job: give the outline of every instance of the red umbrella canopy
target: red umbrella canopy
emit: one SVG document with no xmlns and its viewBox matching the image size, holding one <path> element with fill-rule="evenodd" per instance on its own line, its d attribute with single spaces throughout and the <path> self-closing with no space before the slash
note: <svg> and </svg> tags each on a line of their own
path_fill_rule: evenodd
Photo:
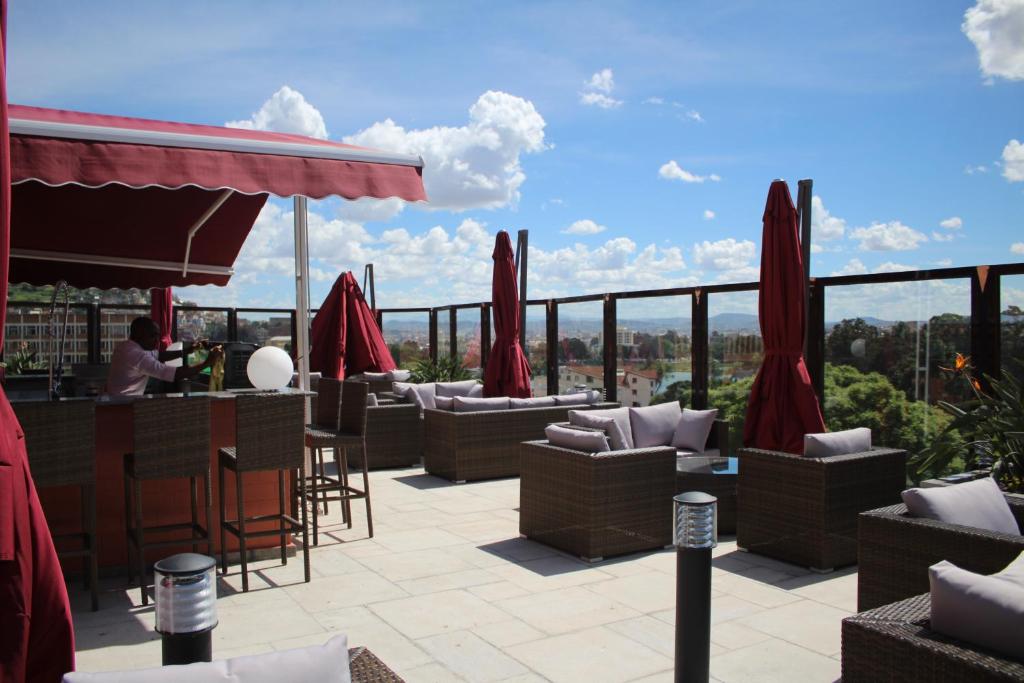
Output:
<svg viewBox="0 0 1024 683">
<path fill-rule="evenodd" d="M 2 388 L 0 388 L 0 635 L 0 681 L 40 681 L 57 683 L 65 673 L 74 669 L 75 655 L 71 614 L 63 576 L 46 520 L 30 473 L 23 432 Z M 6 302 L 10 240 L 11 191 L 10 154 L 5 62 L 7 1 L 0 0 L 0 301 Z M 2 344 L 6 307 L 0 307 L 0 348 Z"/>
<path fill-rule="evenodd" d="M 805 321 L 804 300 L 804 274 L 797 227 L 797 213 L 785 181 L 774 181 L 770 187 L 763 219 L 762 252 L 759 297 L 759 316 L 765 350 L 764 359 L 751 390 L 744 429 L 744 444 L 753 447 L 792 453 L 803 453 L 803 435 L 825 431 L 822 414 L 802 354 Z"/>
<path fill-rule="evenodd" d="M 311 345 L 309 361 L 311 371 L 321 372 L 324 377 L 342 379 L 347 375 L 365 372 L 385 372 L 397 368 L 372 311 L 368 305 L 352 272 L 346 272 L 337 279 L 312 322 Z"/>
<path fill-rule="evenodd" d="M 164 351 L 172 342 L 171 332 L 173 323 L 173 307 L 172 288 L 154 288 L 150 289 L 151 305 L 151 318 L 158 325 L 160 332 L 159 350 Z"/>
<path fill-rule="evenodd" d="M 519 343 L 520 320 L 519 315 L 519 302 L 514 257 L 509 234 L 501 230 L 497 235 L 493 254 L 494 266 L 492 282 L 492 303 L 495 332 L 495 341 L 489 356 L 485 373 L 484 396 L 504 396 L 526 398 L 531 396 L 531 369 Z"/>
</svg>

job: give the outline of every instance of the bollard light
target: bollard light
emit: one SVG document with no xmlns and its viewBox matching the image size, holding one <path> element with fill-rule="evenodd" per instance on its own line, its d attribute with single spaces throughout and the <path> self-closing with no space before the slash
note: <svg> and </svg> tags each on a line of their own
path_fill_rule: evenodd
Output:
<svg viewBox="0 0 1024 683">
<path fill-rule="evenodd" d="M 717 544 L 717 498 L 703 492 L 688 492 L 673 497 L 674 524 L 673 539 L 677 552 L 675 667 L 675 682 L 680 683 L 706 683 L 709 679 L 711 587 L 711 551 Z"/>
<path fill-rule="evenodd" d="M 212 631 L 218 624 L 216 608 L 216 561 L 211 557 L 194 553 L 183 553 L 160 560 L 154 565 L 156 629 L 162 636 L 163 665 L 185 664 L 212 660 Z"/>
</svg>

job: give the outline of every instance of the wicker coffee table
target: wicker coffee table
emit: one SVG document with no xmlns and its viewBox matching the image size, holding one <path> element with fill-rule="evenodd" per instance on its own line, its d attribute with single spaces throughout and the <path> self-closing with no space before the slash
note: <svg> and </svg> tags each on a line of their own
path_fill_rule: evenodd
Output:
<svg viewBox="0 0 1024 683">
<path fill-rule="evenodd" d="M 738 458 L 732 457 L 679 456 L 677 459 L 675 492 L 702 491 L 718 498 L 718 533 L 727 535 L 736 534 L 736 497 L 738 466 Z"/>
</svg>

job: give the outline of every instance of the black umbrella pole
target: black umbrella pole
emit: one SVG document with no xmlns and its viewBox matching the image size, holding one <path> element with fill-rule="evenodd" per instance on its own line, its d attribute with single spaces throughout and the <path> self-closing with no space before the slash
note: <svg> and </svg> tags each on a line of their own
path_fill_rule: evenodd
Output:
<svg viewBox="0 0 1024 683">
<path fill-rule="evenodd" d="M 691 548 L 679 547 L 677 551 L 675 677 L 676 683 L 706 683 L 709 678 L 711 594 L 711 548 Z"/>
</svg>

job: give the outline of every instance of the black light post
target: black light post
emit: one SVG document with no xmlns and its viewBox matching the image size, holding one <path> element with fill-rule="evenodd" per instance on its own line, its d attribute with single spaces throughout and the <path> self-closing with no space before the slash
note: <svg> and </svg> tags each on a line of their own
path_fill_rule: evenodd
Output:
<svg viewBox="0 0 1024 683">
<path fill-rule="evenodd" d="M 212 661 L 212 630 L 217 626 L 215 560 L 208 556 L 192 553 L 182 553 L 161 560 L 154 565 L 156 616 L 156 631 L 162 634 L 162 665 L 173 665 Z"/>
<path fill-rule="evenodd" d="M 677 550 L 675 675 L 676 683 L 706 683 L 709 679 L 711 592 L 711 553 L 717 542 L 717 498 L 703 492 L 687 492 L 674 497 L 674 544 Z"/>
</svg>

